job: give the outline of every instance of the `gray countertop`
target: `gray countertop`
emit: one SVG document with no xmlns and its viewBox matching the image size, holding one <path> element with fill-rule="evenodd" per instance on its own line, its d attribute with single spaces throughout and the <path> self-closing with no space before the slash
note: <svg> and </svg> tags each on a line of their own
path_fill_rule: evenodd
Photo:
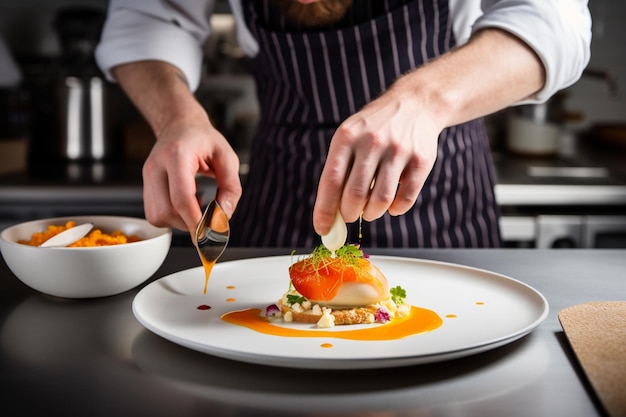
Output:
<svg viewBox="0 0 626 417">
<path fill-rule="evenodd" d="M 601 416 L 602 411 L 565 337 L 557 318 L 558 312 L 566 307 L 590 301 L 626 300 L 626 251 L 622 250 L 404 250 L 371 250 L 375 254 L 431 259 L 485 269 L 509 276 L 532 286 L 547 298 L 551 309 L 547 318 L 535 331 L 515 342 L 480 354 L 438 363 L 390 369 L 333 372 L 269 367 L 236 362 L 195 352 L 169 342 L 144 329 L 133 316 L 130 305 L 138 289 L 108 298 L 78 301 L 61 300 L 41 295 L 22 285 L 7 268 L 4 262 L 0 262 L 0 381 L 4 408 L 15 410 L 18 415 L 180 416 L 355 416 L 408 415 L 467 416 Z M 201 264 L 193 248 L 173 248 L 154 279 Z M 226 250 L 222 262 L 239 258 L 289 254 L 291 249 L 257 249 L 234 248 Z"/>
</svg>

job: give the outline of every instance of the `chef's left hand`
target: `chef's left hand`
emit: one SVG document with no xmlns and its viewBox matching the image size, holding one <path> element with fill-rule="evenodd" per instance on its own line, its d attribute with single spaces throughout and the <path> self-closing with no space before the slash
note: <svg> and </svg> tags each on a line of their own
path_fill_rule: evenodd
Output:
<svg viewBox="0 0 626 417">
<path fill-rule="evenodd" d="M 542 89 L 546 81 L 546 71 L 540 58 L 524 41 L 512 34 L 496 28 L 490 28 L 477 31 L 467 43 L 398 78 L 385 93 L 342 123 L 332 139 L 327 160 L 321 176 L 313 216 L 315 231 L 321 235 L 328 234 L 339 207 L 345 222 L 355 222 L 362 213 L 364 220 L 371 221 L 383 215 L 387 210 L 392 215 L 404 214 L 415 202 L 435 162 L 439 135 L 444 128 L 478 118 L 534 96 Z"/>
</svg>

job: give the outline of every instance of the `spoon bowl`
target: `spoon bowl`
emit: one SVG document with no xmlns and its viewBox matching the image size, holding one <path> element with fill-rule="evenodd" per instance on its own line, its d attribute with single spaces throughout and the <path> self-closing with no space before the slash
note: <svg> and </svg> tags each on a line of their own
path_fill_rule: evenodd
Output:
<svg viewBox="0 0 626 417">
<path fill-rule="evenodd" d="M 229 220 L 226 214 L 214 198 L 207 206 L 197 227 L 194 241 L 205 270 L 205 282 L 204 293 L 206 293 L 209 277 L 212 269 L 218 259 L 224 251 L 228 243 L 230 234 Z"/>
<path fill-rule="evenodd" d="M 230 230 L 227 216 L 215 199 L 209 203 L 196 229 L 196 245 L 201 255 L 209 262 L 216 261 L 224 251 L 229 240 Z"/>
</svg>

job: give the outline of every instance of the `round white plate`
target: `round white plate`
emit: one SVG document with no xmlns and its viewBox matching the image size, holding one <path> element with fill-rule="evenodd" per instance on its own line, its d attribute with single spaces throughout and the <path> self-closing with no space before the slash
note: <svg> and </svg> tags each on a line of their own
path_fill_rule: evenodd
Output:
<svg viewBox="0 0 626 417">
<path fill-rule="evenodd" d="M 143 288 L 133 300 L 133 313 L 142 325 L 161 337 L 188 348 L 220 357 L 251 363 L 287 367 L 321 369 L 363 369 L 412 365 L 440 361 L 475 354 L 515 341 L 532 331 L 547 317 L 549 307 L 545 297 L 530 286 L 509 277 L 489 271 L 449 263 L 396 257 L 372 256 L 372 261 L 383 271 L 392 287 L 399 285 L 406 289 L 409 304 L 435 311 L 443 320 L 442 326 L 430 332 L 390 341 L 362 341 L 323 337 L 284 337 L 267 335 L 247 328 L 224 322 L 220 316 L 231 311 L 265 307 L 276 302 L 289 287 L 288 268 L 295 259 L 290 256 L 276 256 L 218 263 L 212 271 L 207 292 L 203 295 L 204 271 L 201 267 L 181 271 L 155 281 Z M 285 325 L 316 331 L 310 324 L 281 323 Z M 338 332 L 358 328 L 354 326 L 336 326 L 330 330 Z M 321 348 L 322 343 L 331 343 L 333 348 Z M 201 305 L 211 306 L 208 310 L 197 309 Z"/>
</svg>

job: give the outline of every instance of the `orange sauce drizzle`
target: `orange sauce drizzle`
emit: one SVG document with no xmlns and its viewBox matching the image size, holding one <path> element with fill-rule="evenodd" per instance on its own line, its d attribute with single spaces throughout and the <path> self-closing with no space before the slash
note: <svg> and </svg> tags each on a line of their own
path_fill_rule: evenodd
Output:
<svg viewBox="0 0 626 417">
<path fill-rule="evenodd" d="M 320 347 L 325 348 L 330 348 L 334 347 L 334 345 L 330 343 L 322 343 L 320 346 Z"/>
<path fill-rule="evenodd" d="M 227 302 L 231 303 L 236 301 L 236 299 L 234 298 L 227 298 L 226 301 Z"/>
<path fill-rule="evenodd" d="M 317 337 L 334 338 L 365 341 L 379 341 L 394 340 L 434 330 L 441 326 L 444 321 L 433 311 L 411 305 L 411 312 L 409 316 L 402 318 L 396 318 L 386 324 L 378 325 L 374 324 L 366 328 L 348 330 L 349 326 L 345 326 L 347 330 L 337 331 L 332 331 L 320 329 L 307 330 L 278 326 L 261 316 L 261 310 L 257 308 L 246 309 L 227 313 L 222 316 L 222 320 L 232 324 L 239 325 L 264 334 L 286 337 Z"/>
<path fill-rule="evenodd" d="M 235 286 L 233 285 L 229 285 L 225 287 L 227 288 L 225 289 L 231 290 L 235 289 Z"/>
<path fill-rule="evenodd" d="M 485 303 L 481 301 L 478 301 L 474 304 L 479 305 L 484 305 Z"/>
<path fill-rule="evenodd" d="M 457 315 L 455 314 L 449 314 L 444 317 L 448 318 L 457 318 Z"/>
<path fill-rule="evenodd" d="M 228 218 L 219 205 L 216 206 L 215 213 L 219 213 L 222 215 L 215 215 L 211 216 L 209 224 L 209 228 L 219 233 L 227 232 L 229 226 L 228 223 Z M 208 261 L 201 252 L 202 251 L 198 250 L 205 272 L 205 277 L 204 294 L 206 294 L 210 274 L 212 270 L 216 263 L 216 260 L 212 261 Z"/>
<path fill-rule="evenodd" d="M 209 277 L 214 266 L 216 262 L 216 261 L 209 262 L 203 257 L 205 256 L 201 256 L 201 260 L 204 268 L 205 274 L 205 281 L 203 293 L 206 294 L 207 289 L 208 285 Z"/>
</svg>

